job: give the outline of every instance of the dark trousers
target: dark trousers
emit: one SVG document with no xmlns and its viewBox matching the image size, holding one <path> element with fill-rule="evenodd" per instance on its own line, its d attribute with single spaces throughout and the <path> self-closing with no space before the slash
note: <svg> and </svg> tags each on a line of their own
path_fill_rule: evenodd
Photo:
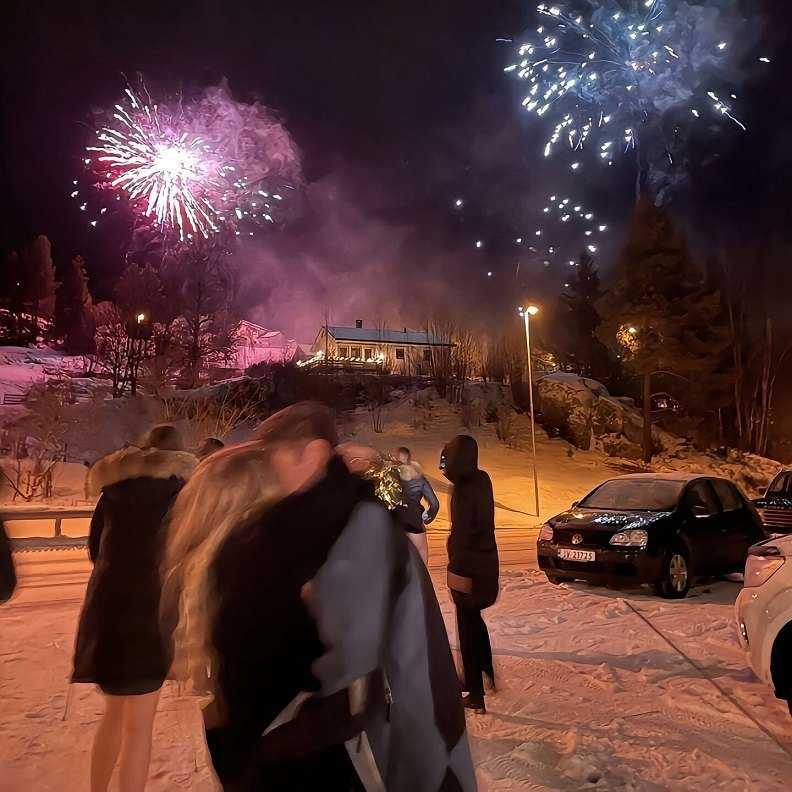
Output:
<svg viewBox="0 0 792 792">
<path fill-rule="evenodd" d="M 481 610 L 471 599 L 470 595 L 454 592 L 453 597 L 456 607 L 458 635 L 463 665 L 465 686 L 472 696 L 484 696 L 483 680 L 483 672 L 494 678 L 491 646 L 487 628 L 481 614 Z"/>
</svg>

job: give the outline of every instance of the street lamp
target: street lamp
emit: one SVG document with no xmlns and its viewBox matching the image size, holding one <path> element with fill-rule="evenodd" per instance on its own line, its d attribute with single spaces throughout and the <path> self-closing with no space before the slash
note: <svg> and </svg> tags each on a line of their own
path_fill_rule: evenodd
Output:
<svg viewBox="0 0 792 792">
<path fill-rule="evenodd" d="M 532 372 L 531 350 L 530 337 L 530 318 L 538 314 L 539 308 L 532 304 L 518 309 L 519 314 L 523 317 L 525 326 L 528 368 L 529 390 L 529 401 L 531 428 L 532 456 L 533 456 L 533 472 L 535 496 L 536 512 L 537 518 L 539 515 L 539 497 L 538 478 L 536 458 L 536 450 L 535 427 L 533 395 Z"/>
</svg>

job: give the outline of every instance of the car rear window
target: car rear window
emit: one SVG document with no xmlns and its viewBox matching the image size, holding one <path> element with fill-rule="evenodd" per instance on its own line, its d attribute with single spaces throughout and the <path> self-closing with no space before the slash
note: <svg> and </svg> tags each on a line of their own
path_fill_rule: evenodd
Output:
<svg viewBox="0 0 792 792">
<path fill-rule="evenodd" d="M 742 500 L 734 485 L 724 480 L 714 479 L 712 483 L 719 499 L 724 512 L 732 511 L 741 509 L 743 505 Z"/>
<path fill-rule="evenodd" d="M 672 511 L 676 506 L 685 482 L 662 479 L 631 479 L 620 480 L 616 479 L 604 483 L 580 502 L 581 507 L 609 510 Z"/>
</svg>

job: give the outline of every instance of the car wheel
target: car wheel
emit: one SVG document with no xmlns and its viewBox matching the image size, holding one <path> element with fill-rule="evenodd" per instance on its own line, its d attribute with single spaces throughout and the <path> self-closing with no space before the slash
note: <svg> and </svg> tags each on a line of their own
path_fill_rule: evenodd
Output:
<svg viewBox="0 0 792 792">
<path fill-rule="evenodd" d="M 661 576 L 655 587 L 655 592 L 660 596 L 670 599 L 680 599 L 685 598 L 690 588 L 691 578 L 691 572 L 687 552 L 680 547 L 676 546 L 669 549 L 664 559 Z"/>
<path fill-rule="evenodd" d="M 547 575 L 548 582 L 554 585 L 561 585 L 562 583 L 566 583 L 573 582 L 575 578 L 559 576 L 551 575 Z"/>
</svg>

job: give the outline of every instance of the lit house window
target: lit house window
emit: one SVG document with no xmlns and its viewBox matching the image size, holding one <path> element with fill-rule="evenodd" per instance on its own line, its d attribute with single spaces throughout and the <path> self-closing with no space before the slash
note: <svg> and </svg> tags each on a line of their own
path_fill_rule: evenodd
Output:
<svg viewBox="0 0 792 792">
<path fill-rule="evenodd" d="M 423 360 L 426 362 L 431 362 L 432 360 L 432 352 L 431 348 L 427 348 L 423 350 Z"/>
<path fill-rule="evenodd" d="M 361 348 L 359 347 L 351 347 L 350 350 L 350 357 L 354 359 L 358 359 L 361 358 Z"/>
<path fill-rule="evenodd" d="M 338 346 L 338 357 L 343 358 L 349 358 L 349 347 L 345 346 Z"/>
<path fill-rule="evenodd" d="M 395 359 L 398 360 L 404 360 L 405 358 L 405 352 L 404 348 L 397 348 L 395 351 Z"/>
<path fill-rule="evenodd" d="M 367 349 L 364 349 L 364 359 L 367 360 L 371 360 L 373 357 L 373 349 L 369 348 L 365 348 Z"/>
</svg>

